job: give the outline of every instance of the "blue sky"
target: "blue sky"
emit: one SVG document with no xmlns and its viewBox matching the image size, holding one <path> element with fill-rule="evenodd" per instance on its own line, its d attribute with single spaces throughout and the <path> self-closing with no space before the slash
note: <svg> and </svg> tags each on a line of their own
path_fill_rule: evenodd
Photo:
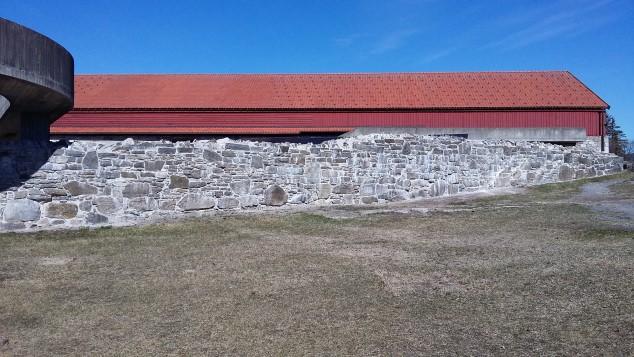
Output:
<svg viewBox="0 0 634 357">
<path fill-rule="evenodd" d="M 421 0 L 256 1 L 240 0 L 215 1 L 81 0 L 0 0 L 0 15 L 48 35 L 63 45 L 74 55 L 77 73 L 261 73 L 335 72 L 547 70 L 570 70 L 612 106 L 611 111 L 631 140 L 634 136 L 634 0 L 465 1 Z"/>
</svg>

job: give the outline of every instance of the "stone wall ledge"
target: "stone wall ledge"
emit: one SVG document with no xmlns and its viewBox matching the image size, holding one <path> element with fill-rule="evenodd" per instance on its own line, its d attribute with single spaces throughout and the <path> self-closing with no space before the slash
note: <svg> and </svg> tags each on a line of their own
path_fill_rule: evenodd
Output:
<svg viewBox="0 0 634 357">
<path fill-rule="evenodd" d="M 142 141 L 75 141 L 62 148 L 57 144 L 39 170 L 25 174 L 29 158 L 39 156 L 47 149 L 40 143 L 0 144 L 0 181 L 5 189 L 0 194 L 0 231 L 92 227 L 131 224 L 225 211 L 255 210 L 312 205 L 369 205 L 509 187 L 518 187 L 612 174 L 622 171 L 623 158 L 598 151 L 593 143 L 567 147 L 535 142 L 479 141 L 450 137 L 419 136 L 406 134 L 374 134 L 328 141 L 320 144 L 270 143 L 223 139 L 188 142 Z"/>
</svg>

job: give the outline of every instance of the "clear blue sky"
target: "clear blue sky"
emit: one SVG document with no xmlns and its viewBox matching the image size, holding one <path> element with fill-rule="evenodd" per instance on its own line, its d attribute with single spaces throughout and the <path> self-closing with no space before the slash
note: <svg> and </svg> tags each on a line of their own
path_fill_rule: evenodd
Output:
<svg viewBox="0 0 634 357">
<path fill-rule="evenodd" d="M 151 1 L 147 0 L 0 0 L 0 15 L 48 35 L 63 45 L 74 55 L 77 73 L 253 73 L 428 71 L 570 70 L 612 106 L 611 111 L 630 139 L 634 138 L 634 0 L 453 1 L 449 0 L 304 0 Z"/>
</svg>

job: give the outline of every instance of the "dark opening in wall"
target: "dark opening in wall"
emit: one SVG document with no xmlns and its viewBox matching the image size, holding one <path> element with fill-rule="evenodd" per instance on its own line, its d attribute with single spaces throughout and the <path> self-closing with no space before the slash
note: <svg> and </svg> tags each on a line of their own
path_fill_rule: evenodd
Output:
<svg viewBox="0 0 634 357">
<path fill-rule="evenodd" d="M 449 134 L 432 134 L 430 135 L 436 137 L 445 136 L 456 137 L 466 139 L 468 139 L 468 134 L 464 133 L 465 134 L 459 133 L 453 133 Z"/>
<path fill-rule="evenodd" d="M 546 143 L 558 145 L 567 147 L 574 146 L 578 143 L 577 142 L 571 141 L 546 141 Z"/>
<path fill-rule="evenodd" d="M 320 143 L 338 138 L 342 133 L 315 133 L 295 135 L 163 135 L 72 135 L 52 135 L 51 140 L 93 140 L 116 141 L 120 141 L 130 137 L 136 140 L 151 141 L 167 140 L 172 142 L 183 141 L 206 140 L 216 140 L 224 138 L 229 138 L 235 140 L 240 140 L 263 141 L 275 143 L 289 142 L 292 143 Z"/>
</svg>

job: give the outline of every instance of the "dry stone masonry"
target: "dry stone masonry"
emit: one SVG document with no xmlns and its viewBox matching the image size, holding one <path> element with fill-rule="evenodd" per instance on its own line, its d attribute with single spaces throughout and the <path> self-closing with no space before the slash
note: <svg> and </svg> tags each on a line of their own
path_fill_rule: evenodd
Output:
<svg viewBox="0 0 634 357">
<path fill-rule="evenodd" d="M 622 170 L 622 158 L 596 150 L 592 144 L 567 147 L 542 143 L 472 141 L 450 137 L 376 134 L 335 140 L 317 144 L 300 144 L 236 141 L 228 140 L 183 142 L 137 141 L 130 139 L 117 142 L 76 141 L 67 146 L 55 149 L 34 143 L 19 147 L 8 145 L 0 147 L 0 180 L 4 191 L 0 192 L 0 230 L 11 230 L 124 224 L 154 217 L 174 217 L 189 211 L 255 209 L 259 206 L 274 206 L 312 204 L 370 204 L 446 195 L 501 187 L 537 184 L 610 174 Z M 34 173 L 28 170 L 45 150 L 48 159 Z"/>
</svg>

